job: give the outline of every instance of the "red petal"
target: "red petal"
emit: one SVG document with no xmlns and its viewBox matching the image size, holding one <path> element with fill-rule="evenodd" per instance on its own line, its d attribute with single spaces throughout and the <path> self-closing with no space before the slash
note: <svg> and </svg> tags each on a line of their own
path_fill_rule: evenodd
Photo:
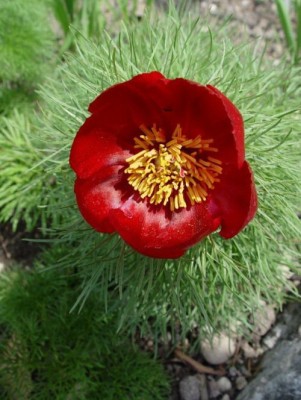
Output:
<svg viewBox="0 0 301 400">
<path fill-rule="evenodd" d="M 119 182 L 120 178 L 118 174 L 120 167 L 116 166 L 104 168 L 96 175 L 94 177 L 87 180 L 77 179 L 75 182 L 75 186 L 74 190 L 76 195 L 78 206 L 85 220 L 97 231 L 110 233 L 115 231 L 115 230 L 110 221 L 110 216 L 112 209 L 120 207 L 121 197 L 119 191 L 115 190 L 115 185 Z"/>
<path fill-rule="evenodd" d="M 221 217 L 221 231 L 218 233 L 224 238 L 231 238 L 240 232 L 252 219 L 255 215 L 257 208 L 257 195 L 252 172 L 248 163 L 244 162 L 243 166 L 237 170 L 224 171 L 220 181 L 213 194 L 212 206 L 211 211 L 213 212 L 214 204 L 219 210 L 218 212 Z"/>
<path fill-rule="evenodd" d="M 207 85 L 208 88 L 215 93 L 220 100 L 221 100 L 229 118 L 232 126 L 232 131 L 234 139 L 237 152 L 238 160 L 238 167 L 242 166 L 245 158 L 244 137 L 244 126 L 243 119 L 241 114 L 234 104 L 221 92 L 216 88 L 210 85 Z"/>
<path fill-rule="evenodd" d="M 102 127 L 114 130 L 116 135 L 130 141 L 133 137 L 137 135 L 137 129 L 142 124 L 151 126 L 156 122 L 158 126 L 162 126 L 161 115 L 161 106 L 166 103 L 166 98 L 168 94 L 166 87 L 167 80 L 163 75 L 158 72 L 139 74 L 128 81 L 114 85 L 103 92 L 90 104 L 89 109 L 90 112 L 99 116 L 99 121 Z M 131 127 L 127 126 L 130 120 Z"/>
<path fill-rule="evenodd" d="M 102 168 L 113 165 L 124 164 L 126 159 L 130 154 L 127 150 L 123 149 L 119 143 L 117 143 L 117 138 L 109 131 L 105 131 L 100 128 L 98 117 L 92 116 L 85 121 L 85 122 L 79 130 L 72 145 L 70 156 L 70 165 L 80 179 L 84 179 L 88 178 L 99 171 Z"/>
<path fill-rule="evenodd" d="M 138 96 L 147 100 L 150 99 L 156 103 L 161 100 L 155 95 L 162 90 L 168 81 L 162 74 L 156 71 L 148 73 L 143 73 L 135 76 L 131 79 L 127 81 L 113 85 L 104 91 L 90 104 L 89 109 L 90 113 L 96 113 L 109 103 L 113 102 L 114 103 L 119 100 L 116 96 L 124 94 L 130 98 Z M 117 107 L 113 105 L 113 109 Z M 123 105 L 126 106 L 127 102 Z"/>
<path fill-rule="evenodd" d="M 171 106 L 172 111 L 169 116 L 173 119 L 171 130 L 178 122 L 181 126 L 184 134 L 191 138 L 201 134 L 202 138 L 214 140 L 212 146 L 218 148 L 219 152 L 214 157 L 219 158 L 224 164 L 234 164 L 239 167 L 242 165 L 245 156 L 244 151 L 244 133 L 243 120 L 240 113 L 232 103 L 217 89 L 211 86 L 205 86 L 180 78 L 169 81 L 168 86 L 169 90 L 173 93 L 173 102 Z"/>
<path fill-rule="evenodd" d="M 118 232 L 125 241 L 137 251 L 145 255 L 156 258 L 177 258 L 183 255 L 187 249 L 195 244 L 203 238 L 217 229 L 220 222 L 219 218 L 212 218 L 206 207 L 205 203 L 199 204 L 189 210 L 183 209 L 168 216 L 162 208 L 156 211 L 149 207 L 145 201 L 137 203 L 133 198 L 129 198 L 119 209 L 114 210 L 112 217 L 112 223 Z"/>
</svg>

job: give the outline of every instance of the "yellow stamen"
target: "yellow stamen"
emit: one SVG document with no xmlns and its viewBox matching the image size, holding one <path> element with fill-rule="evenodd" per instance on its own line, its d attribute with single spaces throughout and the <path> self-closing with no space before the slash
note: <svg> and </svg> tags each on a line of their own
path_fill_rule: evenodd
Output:
<svg viewBox="0 0 301 400">
<path fill-rule="evenodd" d="M 208 159 L 208 161 L 212 161 L 210 162 L 220 165 L 223 163 L 221 161 L 215 158 L 209 156 Z"/>
<path fill-rule="evenodd" d="M 144 134 L 134 138 L 134 148 L 140 149 L 139 152 L 126 159 L 128 166 L 125 170 L 128 182 L 140 195 L 142 199 L 148 198 L 150 204 L 168 206 L 172 212 L 179 209 L 205 201 L 208 195 L 208 191 L 213 189 L 215 183 L 219 182 L 219 177 L 222 172 L 221 161 L 206 154 L 212 152 L 218 152 L 218 149 L 212 146 L 213 139 L 202 139 L 200 135 L 189 139 L 183 134 L 179 123 L 168 141 L 164 131 L 160 128 L 158 129 L 154 124 L 150 130 L 144 124 L 139 127 Z"/>
</svg>

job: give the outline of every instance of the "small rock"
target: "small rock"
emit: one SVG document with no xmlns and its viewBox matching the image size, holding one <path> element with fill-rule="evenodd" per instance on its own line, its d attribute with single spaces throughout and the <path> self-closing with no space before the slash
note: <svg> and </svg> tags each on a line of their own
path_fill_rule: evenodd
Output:
<svg viewBox="0 0 301 400">
<path fill-rule="evenodd" d="M 201 351 L 204 358 L 211 364 L 216 365 L 221 364 L 226 362 L 234 355 L 235 351 L 235 343 L 234 339 L 230 338 L 226 335 L 222 333 L 219 336 L 215 336 L 212 341 L 206 340 L 202 341 L 201 346 Z"/>
<path fill-rule="evenodd" d="M 283 276 L 285 278 L 288 280 L 292 278 L 294 274 L 290 269 L 288 266 L 284 265 L 279 265 L 279 268 L 280 272 Z M 281 52 L 281 47 L 280 50 Z M 279 49 L 278 50 L 279 52 Z"/>
<path fill-rule="evenodd" d="M 230 396 L 228 394 L 224 394 L 221 399 L 222 400 L 230 400 Z"/>
<path fill-rule="evenodd" d="M 147 348 L 149 349 L 153 349 L 154 345 L 154 343 L 152 339 L 149 339 L 146 344 Z"/>
<path fill-rule="evenodd" d="M 219 378 L 217 382 L 216 382 L 219 389 L 221 393 L 223 393 L 231 390 L 232 386 L 231 381 L 226 377 L 222 377 L 220 378 Z"/>
<path fill-rule="evenodd" d="M 239 376 L 241 375 L 239 371 L 236 367 L 232 366 L 229 369 L 228 373 L 230 377 L 235 378 L 233 377 Z"/>
<path fill-rule="evenodd" d="M 212 4 L 210 8 L 210 13 L 213 15 L 217 15 L 218 13 L 218 8 L 216 4 Z"/>
<path fill-rule="evenodd" d="M 185 350 L 189 349 L 190 345 L 190 343 L 188 339 L 186 338 L 182 341 L 181 345 L 181 349 L 182 348 Z"/>
<path fill-rule="evenodd" d="M 208 400 L 208 395 L 204 397 L 204 379 L 199 377 L 198 375 L 189 375 L 191 376 L 187 376 L 181 380 L 179 386 L 179 390 L 181 398 L 181 400 Z M 206 386 L 206 377 L 204 377 L 205 379 L 205 388 Z M 203 395 L 203 397 L 200 396 Z"/>
<path fill-rule="evenodd" d="M 221 393 L 220 389 L 219 388 L 218 383 L 214 380 L 212 380 L 208 382 L 210 398 L 217 398 Z"/>
<path fill-rule="evenodd" d="M 282 331 L 278 330 L 279 334 L 277 334 L 277 330 L 274 331 L 270 333 L 272 334 L 268 334 L 263 340 L 263 344 L 269 349 L 270 349 L 274 348 L 281 334 L 281 332 Z"/>
<path fill-rule="evenodd" d="M 247 381 L 245 377 L 242 376 L 238 377 L 235 381 L 235 383 L 237 390 L 241 390 L 245 388 L 246 387 L 248 382 Z"/>
<path fill-rule="evenodd" d="M 138 0 L 136 8 L 136 16 L 139 18 L 141 18 L 144 14 L 146 6 L 146 2 L 143 0 Z"/>
<path fill-rule="evenodd" d="M 256 348 L 256 349 L 249 344 L 248 342 L 244 341 L 243 341 L 241 345 L 245 358 L 256 358 L 263 354 L 264 350 L 260 347 Z"/>
<path fill-rule="evenodd" d="M 259 23 L 260 27 L 264 30 L 267 30 L 269 23 L 270 22 L 266 19 L 264 18 L 262 19 L 261 19 Z"/>
<path fill-rule="evenodd" d="M 269 331 L 271 327 L 274 323 L 276 319 L 276 314 L 274 308 L 270 305 L 268 305 L 264 302 L 262 302 L 263 306 L 259 309 L 255 311 L 254 316 L 254 333 L 259 336 L 263 336 Z"/>
<path fill-rule="evenodd" d="M 249 342 L 243 341 L 241 345 L 242 350 L 244 354 L 245 358 L 254 358 L 256 357 L 256 353 L 255 349 L 248 343 Z"/>
<path fill-rule="evenodd" d="M 243 8 L 245 8 L 249 6 L 249 0 L 242 0 L 241 4 Z"/>
</svg>

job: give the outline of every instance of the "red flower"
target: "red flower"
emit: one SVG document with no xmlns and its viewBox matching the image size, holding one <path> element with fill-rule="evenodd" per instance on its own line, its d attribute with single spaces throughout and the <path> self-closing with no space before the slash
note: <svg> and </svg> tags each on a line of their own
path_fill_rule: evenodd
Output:
<svg viewBox="0 0 301 400">
<path fill-rule="evenodd" d="M 70 157 L 70 165 L 76 173 L 75 192 L 80 211 L 88 223 L 99 232 L 117 232 L 131 246 L 144 255 L 161 258 L 176 258 L 182 256 L 186 250 L 220 227 L 220 235 L 225 238 L 231 238 L 241 231 L 254 216 L 257 208 L 257 198 L 251 168 L 245 160 L 243 120 L 238 110 L 219 90 L 209 85 L 204 86 L 181 78 L 169 80 L 157 71 L 139 75 L 126 82 L 114 85 L 103 92 L 90 105 L 89 110 L 92 114 L 79 129 L 72 146 Z"/>
</svg>

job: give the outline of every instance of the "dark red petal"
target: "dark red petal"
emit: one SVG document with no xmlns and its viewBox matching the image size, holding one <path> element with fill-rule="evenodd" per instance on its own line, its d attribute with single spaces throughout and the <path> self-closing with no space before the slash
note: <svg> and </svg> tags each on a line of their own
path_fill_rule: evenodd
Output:
<svg viewBox="0 0 301 400">
<path fill-rule="evenodd" d="M 116 95 L 121 94 L 128 92 L 130 97 L 132 95 L 137 95 L 145 98 L 149 98 L 153 91 L 161 90 L 161 89 L 165 84 L 168 80 L 160 73 L 155 71 L 148 73 L 143 73 L 135 76 L 131 79 L 127 81 L 113 85 L 104 91 L 90 104 L 89 109 L 90 112 L 93 113 L 97 112 L 103 108 L 103 106 L 112 101 L 119 100 L 115 98 Z"/>
<path fill-rule="evenodd" d="M 232 130 L 235 142 L 235 146 L 237 151 L 238 157 L 238 165 L 241 166 L 244 161 L 245 157 L 244 136 L 244 126 L 243 119 L 241 114 L 234 104 L 221 92 L 216 88 L 210 85 L 206 86 L 217 95 L 221 100 L 224 106 L 232 125 Z"/>
<path fill-rule="evenodd" d="M 205 203 L 198 204 L 189 210 L 185 209 L 172 213 L 169 218 L 163 209 L 156 211 L 150 209 L 146 202 L 137 202 L 130 198 L 123 203 L 120 209 L 116 209 L 112 214 L 112 223 L 118 232 L 125 241 L 136 250 L 145 255 L 156 258 L 177 258 L 184 254 L 186 250 L 217 229 L 220 223 L 220 219 L 212 217 L 208 211 Z"/>
<path fill-rule="evenodd" d="M 90 104 L 89 111 L 98 116 L 101 127 L 105 129 L 110 129 L 116 135 L 129 141 L 137 134 L 137 129 L 142 124 L 152 126 L 155 122 L 160 127 L 163 123 L 161 113 L 162 104 L 167 102 L 166 98 L 169 94 L 166 88 L 167 79 L 163 75 L 158 72 L 139 74 L 128 81 L 114 85 L 103 92 Z"/>
<path fill-rule="evenodd" d="M 214 139 L 212 146 L 219 149 L 219 153 L 214 153 L 214 157 L 218 158 L 225 164 L 235 164 L 238 168 L 242 165 L 245 156 L 244 151 L 244 133 L 243 120 L 241 114 L 231 102 L 217 89 L 211 86 L 200 85 L 194 82 L 180 78 L 173 80 L 169 80 L 168 87 L 173 94 L 172 113 L 170 113 L 171 124 L 171 128 L 178 123 L 182 126 L 183 133 L 189 137 L 194 137 L 200 134 L 205 139 Z"/>
<path fill-rule="evenodd" d="M 213 199 L 211 205 L 211 211 L 213 212 L 214 205 L 218 209 L 218 213 L 221 217 L 221 231 L 218 233 L 224 238 L 231 238 L 240 232 L 252 219 L 255 215 L 257 208 L 257 195 L 252 171 L 248 163 L 244 162 L 243 166 L 239 169 L 230 169 L 224 172 L 221 178 L 221 181 L 216 188 L 213 195 Z"/>
<path fill-rule="evenodd" d="M 112 233 L 115 230 L 110 221 L 110 216 L 112 209 L 120 207 L 121 196 L 118 190 L 115 190 L 115 184 L 119 182 L 120 178 L 119 171 L 120 167 L 116 166 L 104 168 L 96 175 L 88 180 L 77 179 L 75 182 L 75 186 L 74 190 L 76 195 L 76 199 L 81 213 L 87 222 L 96 230 L 100 232 Z"/>
<path fill-rule="evenodd" d="M 124 165 L 126 158 L 130 156 L 129 152 L 121 147 L 114 135 L 101 129 L 98 120 L 95 116 L 90 116 L 85 122 L 79 130 L 72 145 L 70 156 L 70 165 L 80 179 L 85 179 L 91 177 L 102 168 L 114 165 Z"/>
</svg>

